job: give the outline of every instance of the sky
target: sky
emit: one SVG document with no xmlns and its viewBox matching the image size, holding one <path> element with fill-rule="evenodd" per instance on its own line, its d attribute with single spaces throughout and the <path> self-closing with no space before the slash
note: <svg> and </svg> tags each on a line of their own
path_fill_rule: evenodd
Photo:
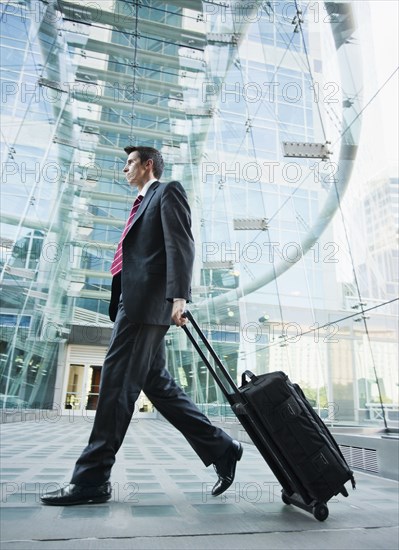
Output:
<svg viewBox="0 0 399 550">
<path fill-rule="evenodd" d="M 399 16 L 399 3 L 395 0 L 372 0 L 368 2 L 371 18 L 371 40 L 367 43 L 367 37 L 363 31 L 365 94 L 364 98 L 366 103 L 398 66 L 399 62 L 398 24 Z M 366 111 L 371 120 L 370 127 L 363 137 L 368 138 L 370 148 L 377 148 L 381 165 L 397 162 L 399 146 L 398 133 L 398 90 L 399 72 L 396 72 L 395 76 L 390 80 L 370 106 L 366 108 L 364 119 L 366 123 Z M 361 6 L 367 3 L 362 0 L 357 0 L 356 5 L 361 26 Z M 383 139 L 376 140 L 376 135 L 383 135 Z"/>
<path fill-rule="evenodd" d="M 363 226 L 359 222 L 359 200 L 369 189 L 366 183 L 380 176 L 394 176 L 398 174 L 398 152 L 399 148 L 398 133 L 398 80 L 399 72 L 385 85 L 377 96 L 366 106 L 369 101 L 399 65 L 398 29 L 399 3 L 395 0 L 356 0 L 355 4 L 356 16 L 361 44 L 363 64 L 363 113 L 361 119 L 361 128 L 359 148 L 351 180 L 345 195 L 344 214 L 350 228 L 350 238 L 357 261 L 369 261 L 370 253 L 364 242 Z M 348 255 L 345 262 L 343 254 L 337 272 L 339 280 L 351 281 L 353 269 Z M 343 250 L 347 247 L 340 214 L 338 212 L 334 224 L 334 235 Z M 348 223 L 351 219 L 355 223 Z"/>
</svg>

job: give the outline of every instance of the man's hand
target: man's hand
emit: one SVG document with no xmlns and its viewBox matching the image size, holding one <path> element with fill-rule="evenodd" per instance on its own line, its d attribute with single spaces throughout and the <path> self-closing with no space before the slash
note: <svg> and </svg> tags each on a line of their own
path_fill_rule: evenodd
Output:
<svg viewBox="0 0 399 550">
<path fill-rule="evenodd" d="M 181 326 L 185 325 L 188 321 L 187 320 L 183 315 L 184 311 L 185 311 L 186 301 L 185 299 L 174 299 L 172 311 L 172 319 L 177 326 Z"/>
</svg>

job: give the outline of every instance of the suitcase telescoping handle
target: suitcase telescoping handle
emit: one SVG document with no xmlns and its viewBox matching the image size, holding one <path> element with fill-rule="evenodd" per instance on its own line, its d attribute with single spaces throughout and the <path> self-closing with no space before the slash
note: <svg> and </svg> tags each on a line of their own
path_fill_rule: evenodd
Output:
<svg viewBox="0 0 399 550">
<path fill-rule="evenodd" d="M 226 388 L 215 369 L 211 364 L 194 336 L 187 326 L 183 325 L 182 327 L 206 366 L 211 373 L 224 395 L 230 404 L 234 401 L 233 395 L 240 397 L 240 395 L 237 386 L 206 337 L 192 315 L 190 311 L 186 310 L 183 315 L 185 317 L 189 320 L 196 332 L 222 373 L 224 378 L 232 389 L 234 393 L 230 393 Z"/>
</svg>

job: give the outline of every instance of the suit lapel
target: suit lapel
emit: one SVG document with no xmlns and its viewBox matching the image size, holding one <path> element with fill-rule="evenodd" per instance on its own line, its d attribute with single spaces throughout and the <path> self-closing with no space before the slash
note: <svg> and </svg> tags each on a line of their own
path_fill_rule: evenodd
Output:
<svg viewBox="0 0 399 550">
<path fill-rule="evenodd" d="M 160 182 L 159 181 L 155 181 L 150 187 L 145 195 L 137 212 L 133 219 L 133 221 L 128 232 L 129 233 L 137 221 L 143 214 L 149 204 L 154 196 L 160 184 Z"/>
</svg>

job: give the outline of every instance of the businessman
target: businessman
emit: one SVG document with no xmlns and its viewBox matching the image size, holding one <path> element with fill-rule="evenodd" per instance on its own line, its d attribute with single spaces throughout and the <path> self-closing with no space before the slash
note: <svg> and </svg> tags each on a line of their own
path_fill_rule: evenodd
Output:
<svg viewBox="0 0 399 550">
<path fill-rule="evenodd" d="M 138 191 L 111 266 L 112 289 L 109 313 L 114 325 L 108 350 L 102 370 L 99 398 L 93 427 L 88 444 L 77 461 L 69 486 L 41 496 L 42 503 L 52 505 L 71 505 L 106 502 L 111 496 L 110 477 L 116 454 L 122 443 L 132 417 L 136 400 L 142 390 L 162 415 L 181 432 L 206 466 L 213 464 L 217 475 L 217 480 L 212 490 L 214 496 L 221 495 L 233 482 L 237 463 L 243 452 L 241 444 L 213 425 L 175 382 L 165 367 L 165 348 L 164 337 L 171 323 L 180 326 L 187 322 L 183 315 L 186 303 L 190 300 L 190 288 L 194 256 L 194 245 L 191 229 L 191 215 L 185 191 L 179 182 L 160 183 L 164 161 L 159 151 L 150 147 L 130 146 L 124 149 L 128 157 L 123 171 L 129 184 Z"/>
</svg>

